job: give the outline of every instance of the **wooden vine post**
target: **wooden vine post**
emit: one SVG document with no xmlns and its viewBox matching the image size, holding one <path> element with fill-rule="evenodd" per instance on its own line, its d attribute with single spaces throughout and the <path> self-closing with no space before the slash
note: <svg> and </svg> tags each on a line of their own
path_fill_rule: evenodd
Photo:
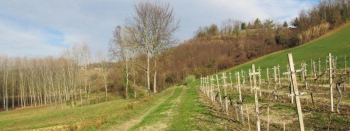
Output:
<svg viewBox="0 0 350 131">
<path fill-rule="evenodd" d="M 249 110 L 246 104 L 247 115 L 248 127 L 249 131 L 251 130 L 250 123 Z"/>
<path fill-rule="evenodd" d="M 278 75 L 278 79 L 279 87 L 281 87 L 280 74 L 280 68 L 279 63 L 277 67 Z"/>
<path fill-rule="evenodd" d="M 209 77 L 210 79 L 210 77 L 208 75 L 207 80 L 208 85 L 206 87 L 206 93 L 209 98 L 210 96 L 210 86 L 211 88 L 210 81 Z"/>
<path fill-rule="evenodd" d="M 303 72 L 304 76 L 303 74 L 303 79 L 305 83 L 306 89 L 308 89 L 308 82 L 306 78 L 307 76 L 307 65 L 305 61 L 303 64 L 303 70 L 304 68 Z"/>
<path fill-rule="evenodd" d="M 232 74 L 233 73 L 229 72 L 230 80 L 230 86 L 232 90 L 233 88 L 232 75 Z"/>
<path fill-rule="evenodd" d="M 267 120 L 268 118 L 267 123 L 267 131 L 269 131 L 270 121 L 270 115 L 269 117 L 270 111 L 270 105 L 268 103 L 267 112 L 268 116 Z"/>
<path fill-rule="evenodd" d="M 303 131 L 305 131 L 304 127 L 303 116 L 301 108 L 301 105 L 299 97 L 300 94 L 299 93 L 297 85 L 297 81 L 296 74 L 294 66 L 293 57 L 291 53 L 289 53 L 288 56 L 290 68 L 291 78 L 291 82 L 294 90 L 294 94 L 297 106 L 298 117 L 300 130 Z"/>
<path fill-rule="evenodd" d="M 312 64 L 313 64 L 313 69 L 314 79 L 318 78 L 317 77 L 316 72 L 316 62 L 314 60 Z"/>
<path fill-rule="evenodd" d="M 211 99 L 214 103 L 215 102 L 215 98 L 214 89 L 215 86 L 214 81 L 215 80 L 213 76 L 212 75 L 210 81 L 211 79 L 211 85 L 210 89 Z"/>
<path fill-rule="evenodd" d="M 223 83 L 224 93 L 225 97 L 224 95 L 225 99 L 225 109 L 227 117 L 228 115 L 228 107 L 227 94 L 227 90 L 226 92 L 227 88 L 226 90 L 227 86 L 226 81 L 227 76 L 226 78 L 226 73 L 223 73 L 222 76 Z"/>
<path fill-rule="evenodd" d="M 321 75 L 321 61 L 319 57 L 318 66 L 318 75 Z"/>
<path fill-rule="evenodd" d="M 330 52 L 329 54 L 329 61 L 328 59 L 329 63 L 329 77 L 330 91 L 330 102 L 331 112 L 334 112 L 333 101 L 333 88 L 332 84 L 333 86 L 332 77 L 333 68 L 332 65 L 332 56 Z"/>
<path fill-rule="evenodd" d="M 207 79 L 207 83 L 208 83 L 207 89 L 208 97 L 210 97 L 210 77 L 208 75 Z"/>
<path fill-rule="evenodd" d="M 243 112 L 243 106 L 242 108 L 243 104 L 242 98 L 241 94 L 240 79 L 239 73 L 237 73 L 238 82 L 237 83 L 239 95 L 239 100 L 240 106 L 239 107 L 240 113 L 241 117 L 240 115 L 242 123 L 244 123 Z"/>
<path fill-rule="evenodd" d="M 267 72 L 266 73 L 267 77 L 266 77 L 268 85 L 270 85 L 269 74 L 269 68 L 266 69 Z"/>
<path fill-rule="evenodd" d="M 220 87 L 218 75 L 216 75 L 217 86 L 218 88 L 218 92 L 219 96 L 218 94 L 219 98 L 220 106 L 222 103 L 221 92 Z"/>
<path fill-rule="evenodd" d="M 275 98 L 276 101 L 277 99 L 277 74 L 276 73 L 277 69 L 275 65 L 273 69 L 274 69 L 274 91 L 273 91 Z"/>
<path fill-rule="evenodd" d="M 201 84 L 200 88 L 203 92 L 203 77 L 201 75 Z"/>
<path fill-rule="evenodd" d="M 242 81 L 242 88 L 245 88 L 245 74 L 243 73 L 246 73 L 242 70 L 241 69 Z"/>
<path fill-rule="evenodd" d="M 261 73 L 259 72 L 255 72 L 255 66 L 256 65 L 252 64 L 252 73 L 248 75 L 254 76 L 253 77 L 253 82 L 255 98 L 255 102 L 256 116 L 256 122 L 257 130 L 260 131 L 260 125 L 259 112 L 258 97 L 258 93 L 257 91 L 261 88 L 257 87 L 256 79 L 256 75 L 258 75 Z"/>
<path fill-rule="evenodd" d="M 253 92 L 253 87 L 252 80 L 252 76 L 250 74 L 249 76 L 250 88 L 252 94 Z M 251 74 L 251 70 L 250 68 L 248 73 Z"/>
<path fill-rule="evenodd" d="M 274 81 L 276 85 L 277 82 L 277 67 L 275 65 L 273 69 L 274 69 Z"/>
<path fill-rule="evenodd" d="M 258 77 L 259 81 L 258 83 L 258 87 L 261 87 L 261 72 L 260 74 L 261 70 L 259 65 L 258 71 L 259 71 Z M 261 98 L 261 90 L 259 90 L 259 95 Z"/>
<path fill-rule="evenodd" d="M 347 63 L 346 59 L 346 55 L 345 53 L 344 64 L 345 64 L 344 69 L 347 70 Z"/>
</svg>

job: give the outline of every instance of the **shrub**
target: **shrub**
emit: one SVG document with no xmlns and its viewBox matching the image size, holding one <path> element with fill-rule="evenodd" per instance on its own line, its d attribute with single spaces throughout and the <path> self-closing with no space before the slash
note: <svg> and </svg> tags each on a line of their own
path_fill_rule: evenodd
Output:
<svg viewBox="0 0 350 131">
<path fill-rule="evenodd" d="M 187 85 L 189 83 L 194 82 L 196 78 L 195 75 L 190 75 L 186 77 L 185 76 L 185 80 L 184 84 Z"/>
</svg>

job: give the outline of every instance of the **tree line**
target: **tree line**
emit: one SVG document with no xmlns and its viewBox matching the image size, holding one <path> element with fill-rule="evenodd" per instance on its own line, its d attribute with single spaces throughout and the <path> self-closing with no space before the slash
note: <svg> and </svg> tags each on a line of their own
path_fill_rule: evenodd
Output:
<svg viewBox="0 0 350 131">
<path fill-rule="evenodd" d="M 10 108 L 32 106 L 39 106 L 51 104 L 66 105 L 73 107 L 79 103 L 79 105 L 84 105 L 89 104 L 90 98 L 90 94 L 92 90 L 98 90 L 92 88 L 93 80 L 92 74 L 86 71 L 92 67 L 91 61 L 92 57 L 89 47 L 85 44 L 76 44 L 71 49 L 64 51 L 60 57 L 54 57 L 50 56 L 41 58 L 17 57 L 9 57 L 5 55 L 0 56 L 0 74 L 2 79 L 0 79 L 1 89 L 0 97 L 2 100 L 0 104 L 6 112 Z M 106 71 L 107 62 L 100 59 L 101 62 L 94 67 L 98 67 L 106 83 L 107 81 L 107 69 Z M 106 97 L 107 101 L 107 88 L 105 85 Z"/>
</svg>

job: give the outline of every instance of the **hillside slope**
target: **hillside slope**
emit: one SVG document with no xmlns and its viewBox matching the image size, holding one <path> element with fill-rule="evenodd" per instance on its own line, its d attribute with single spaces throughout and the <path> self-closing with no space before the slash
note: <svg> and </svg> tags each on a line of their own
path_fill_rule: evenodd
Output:
<svg viewBox="0 0 350 131">
<path fill-rule="evenodd" d="M 320 58 L 324 66 L 325 64 L 325 60 L 328 53 L 332 53 L 333 56 L 337 56 L 338 61 L 344 62 L 345 54 L 349 59 L 350 55 L 350 23 L 348 23 L 332 31 L 317 39 L 306 44 L 293 48 L 273 53 L 263 57 L 250 61 L 235 67 L 229 69 L 231 72 L 243 70 L 247 70 L 254 64 L 262 69 L 271 68 L 279 64 L 281 67 L 281 71 L 285 71 L 288 60 L 287 59 L 287 53 L 293 53 L 294 63 L 296 63 L 296 67 L 299 68 L 301 62 L 306 61 L 310 65 L 311 60 L 315 60 L 317 63 Z M 344 63 L 337 63 L 337 67 L 344 67 Z M 263 74 L 266 72 L 261 72 Z M 261 75 L 264 77 L 266 75 Z"/>
<path fill-rule="evenodd" d="M 345 63 L 344 59 L 346 54 L 347 72 L 349 72 L 350 40 L 350 23 L 348 23 L 328 33 L 320 38 L 301 46 L 290 49 L 277 52 L 257 59 L 232 68 L 226 71 L 226 76 L 230 71 L 231 73 L 244 71 L 245 77 L 240 76 L 241 82 L 239 86 L 236 84 L 236 76 L 230 77 L 226 77 L 226 83 L 224 83 L 221 76 L 224 73 L 220 73 L 217 81 L 214 76 L 213 81 L 205 81 L 203 86 L 200 88 L 206 98 L 214 97 L 217 98 L 209 102 L 213 105 L 218 104 L 218 108 L 222 110 L 218 113 L 225 114 L 224 108 L 225 102 L 222 102 L 221 107 L 218 98 L 221 94 L 222 99 L 229 98 L 230 103 L 228 113 L 233 112 L 233 114 L 229 114 L 228 118 L 240 121 L 242 119 L 237 117 L 238 113 L 231 107 L 238 107 L 243 104 L 244 111 L 250 109 L 249 113 L 243 113 L 243 121 L 246 121 L 249 116 L 255 116 L 256 102 L 257 100 L 259 104 L 258 112 L 262 131 L 269 128 L 272 130 L 299 130 L 299 123 L 296 110 L 296 104 L 291 104 L 290 89 L 290 83 L 287 76 L 281 76 L 281 84 L 270 82 L 273 81 L 271 68 L 280 64 L 281 70 L 281 74 L 287 71 L 287 54 L 292 53 L 296 69 L 301 69 L 300 65 L 303 61 L 307 62 L 308 75 L 303 79 L 301 73 L 296 72 L 299 92 L 303 92 L 306 94 L 300 96 L 300 100 L 303 116 L 305 128 L 307 130 L 348 130 L 350 122 L 349 112 L 350 106 L 350 80 L 349 73 L 343 76 Z M 253 63 L 257 68 L 261 67 L 262 80 L 259 86 L 260 90 L 252 90 L 251 82 L 249 82 L 248 71 L 252 66 Z M 330 95 L 329 77 L 326 66 L 326 58 L 330 52 L 337 60 L 337 69 L 333 74 L 333 88 L 332 86 L 333 95 Z M 316 60 L 318 66 L 319 58 L 321 62 L 321 72 L 317 72 L 320 74 L 316 80 L 314 80 L 314 75 L 310 75 L 310 71 L 311 59 Z M 262 81 L 266 79 L 266 68 L 270 68 L 270 73 L 269 77 L 270 83 Z M 251 125 L 255 126 L 254 118 L 247 124 L 241 124 L 243 129 Z M 242 103 L 239 99 L 238 87 L 241 88 L 242 96 Z M 333 108 L 332 109 L 331 102 L 334 98 Z M 230 78 L 232 81 L 233 85 L 230 85 Z M 336 83 L 340 85 L 336 87 Z"/>
</svg>

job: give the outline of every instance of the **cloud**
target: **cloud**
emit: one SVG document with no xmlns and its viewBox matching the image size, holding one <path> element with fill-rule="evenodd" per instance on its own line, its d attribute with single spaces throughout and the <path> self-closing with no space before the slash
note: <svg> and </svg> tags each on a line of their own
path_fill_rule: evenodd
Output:
<svg viewBox="0 0 350 131">
<path fill-rule="evenodd" d="M 60 47 L 56 45 L 49 44 L 46 42 L 52 39 L 57 36 L 48 36 L 51 35 L 47 33 L 40 30 L 24 30 L 16 25 L 6 23 L 2 21 L 0 21 L 0 46 L 1 44 L 0 53 L 2 54 L 6 54 L 9 56 L 34 56 L 32 57 L 47 55 L 56 55 L 61 52 L 64 48 Z"/>
<path fill-rule="evenodd" d="M 0 43 L 2 47 L 0 51 L 9 55 L 20 56 L 32 56 L 59 55 L 62 50 L 69 48 L 76 43 L 87 43 L 94 52 L 100 50 L 107 52 L 108 45 L 112 35 L 113 31 L 117 25 L 124 25 L 123 20 L 133 14 L 133 5 L 143 0 L 108 0 L 104 1 L 88 0 L 63 0 L 55 1 L 33 0 L 14 0 L 10 1 L 3 1 L 0 5 Z M 213 23 L 220 25 L 222 21 L 229 19 L 248 21 L 258 18 L 265 19 L 269 18 L 281 21 L 287 20 L 288 21 L 292 18 L 296 17 L 300 10 L 309 7 L 318 1 L 286 0 L 192 0 L 188 1 L 166 0 L 171 3 L 174 9 L 176 18 L 181 19 L 181 29 L 174 35 L 181 40 L 185 40 L 193 37 L 193 33 L 201 26 L 207 26 Z"/>
</svg>

